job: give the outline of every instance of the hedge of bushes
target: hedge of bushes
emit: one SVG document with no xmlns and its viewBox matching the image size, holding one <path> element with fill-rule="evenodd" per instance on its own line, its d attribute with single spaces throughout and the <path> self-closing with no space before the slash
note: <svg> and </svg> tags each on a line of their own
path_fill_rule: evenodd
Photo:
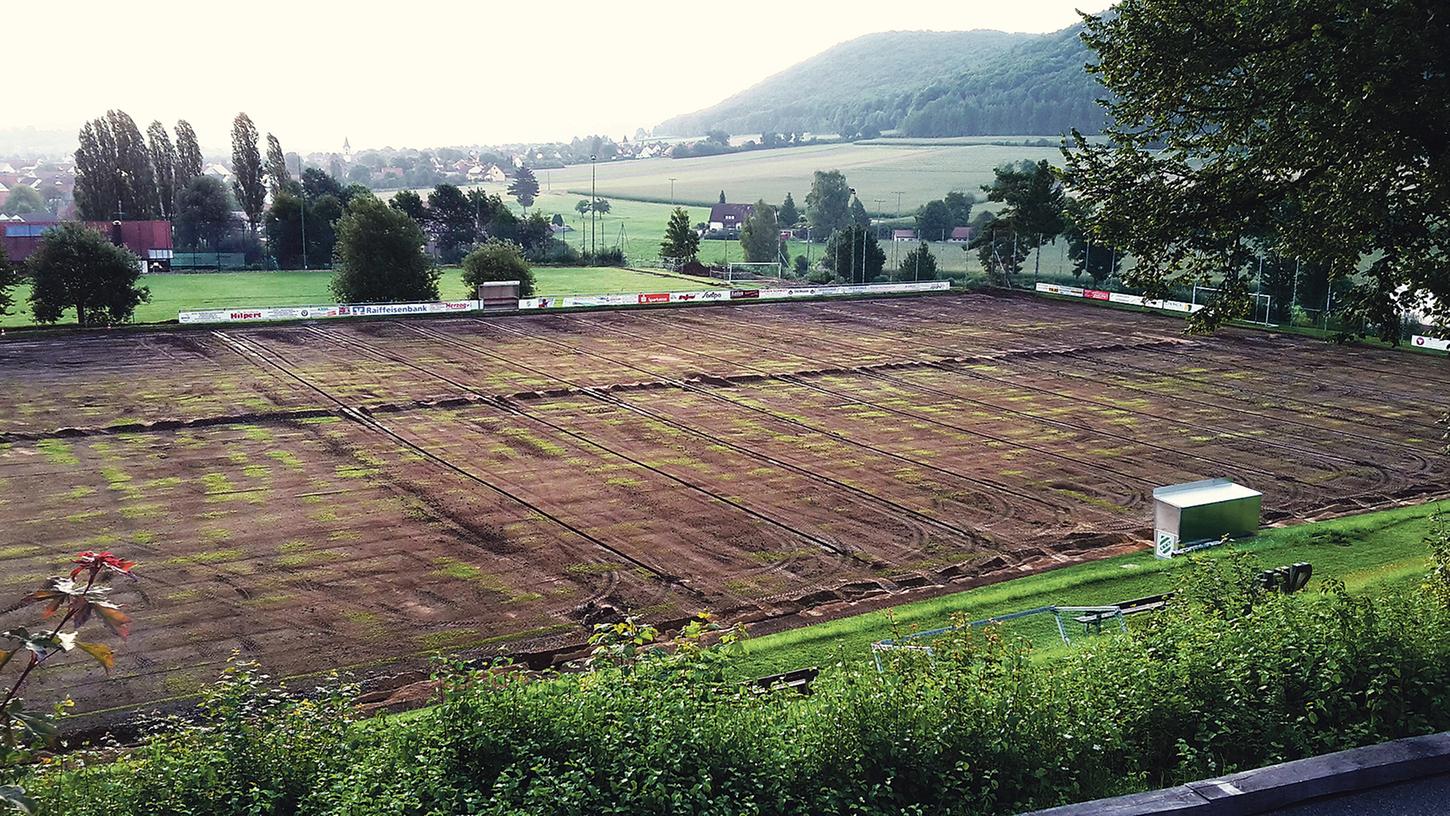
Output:
<svg viewBox="0 0 1450 816">
<path fill-rule="evenodd" d="M 629 629 L 591 670 L 543 680 L 456 666 L 442 673 L 441 703 L 421 714 L 354 722 L 345 689 L 301 700 L 279 694 L 253 667 L 237 666 L 208 694 L 201 725 L 163 725 L 148 743 L 116 760 L 85 767 L 77 756 L 21 780 L 52 814 L 347 814 L 999 814 L 1145 789 L 1450 727 L 1450 614 L 1441 598 L 1417 588 L 1369 598 L 1351 596 L 1334 582 L 1298 596 L 1263 595 L 1245 588 L 1253 569 L 1240 558 L 1226 558 L 1191 569 L 1178 598 L 1163 613 L 1136 622 L 1131 633 L 1097 637 L 1059 660 L 1033 660 L 1027 648 L 988 629 L 938 640 L 934 657 L 911 654 L 879 673 L 870 664 L 829 667 L 806 697 L 787 690 L 760 694 L 726 679 L 732 645 L 701 646 L 694 638 L 670 655 L 650 653 L 640 632 Z"/>
</svg>

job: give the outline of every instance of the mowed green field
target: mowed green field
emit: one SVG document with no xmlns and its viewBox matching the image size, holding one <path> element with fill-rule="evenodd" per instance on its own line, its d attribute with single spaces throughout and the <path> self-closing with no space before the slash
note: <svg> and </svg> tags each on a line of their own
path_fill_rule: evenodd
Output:
<svg viewBox="0 0 1450 816">
<path fill-rule="evenodd" d="M 736 669 L 742 677 L 757 677 L 803 667 L 870 660 L 872 642 L 950 625 L 954 619 L 979 620 L 1043 606 L 1104 606 L 1171 590 L 1191 561 L 1187 557 L 1160 561 L 1149 550 L 1067 567 L 949 595 L 790 630 L 748 641 L 747 650 Z M 1304 561 L 1313 565 L 1313 577 L 1306 591 L 1317 592 L 1327 578 L 1342 580 L 1350 592 L 1363 593 L 1419 582 L 1429 571 L 1430 551 L 1425 542 L 1436 514 L 1450 511 L 1450 504 L 1438 502 L 1268 530 L 1250 540 L 1197 553 L 1194 558 L 1219 559 L 1235 550 L 1249 553 L 1261 570 Z M 1003 626 L 1004 635 L 1027 637 L 1045 655 L 1064 649 L 1051 615 L 1041 615 Z M 1082 636 L 1082 626 L 1070 623 L 1069 636 Z"/>
<path fill-rule="evenodd" d="M 141 282 L 151 290 L 151 300 L 137 308 L 135 323 L 174 321 L 181 310 L 325 304 L 336 302 L 329 289 L 332 272 L 324 270 L 297 271 L 146 275 Z M 575 268 L 539 267 L 534 270 L 539 295 L 551 295 L 680 290 L 712 286 L 712 282 L 683 276 L 644 273 L 609 267 Z M 29 287 L 23 284 L 11 292 L 16 302 L 11 314 L 0 318 L 0 327 L 33 326 L 28 303 Z M 447 268 L 440 280 L 440 296 L 445 299 L 464 299 L 471 297 L 458 268 Z M 70 312 L 60 325 L 74 322 Z"/>
<path fill-rule="evenodd" d="M 595 166 L 597 191 L 602 197 L 635 199 L 666 203 L 671 202 L 671 178 L 675 178 L 673 201 L 703 204 L 714 203 L 723 189 L 731 202 L 749 203 L 761 199 L 777 205 L 789 191 L 802 208 L 815 170 L 841 170 L 868 210 L 889 217 L 897 212 L 898 192 L 903 215 L 951 191 L 977 192 L 992 180 L 994 167 L 1014 161 L 1046 159 L 1058 165 L 1063 159 L 1057 147 L 1040 147 L 942 143 L 876 144 L 838 144 L 775 149 L 687 159 L 655 159 L 599 163 Z M 587 164 L 538 172 L 543 191 L 589 195 L 591 168 Z"/>
</svg>

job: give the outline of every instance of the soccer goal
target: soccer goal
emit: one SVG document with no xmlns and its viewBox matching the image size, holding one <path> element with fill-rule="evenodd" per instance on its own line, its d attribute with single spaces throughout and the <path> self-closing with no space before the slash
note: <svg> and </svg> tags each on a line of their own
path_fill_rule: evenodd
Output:
<svg viewBox="0 0 1450 816">
<path fill-rule="evenodd" d="M 1271 295 L 1260 293 L 1249 293 L 1248 297 L 1253 301 L 1253 307 L 1247 321 L 1267 326 L 1273 325 L 1271 321 L 1272 299 Z M 1220 292 L 1218 288 L 1196 285 L 1193 289 L 1191 304 L 1195 306 L 1208 303 L 1216 298 Z"/>
<path fill-rule="evenodd" d="M 960 626 L 952 626 L 913 633 L 899 638 L 882 640 L 872 644 L 872 652 L 878 671 L 884 670 L 884 661 L 915 656 L 934 663 L 940 653 L 949 652 L 966 632 L 990 627 L 999 636 L 1009 640 L 1025 641 L 1035 648 L 1050 648 L 1058 644 L 1070 646 L 1077 640 L 1113 631 L 1126 631 L 1126 622 L 1121 608 L 1117 606 L 1045 606 L 974 621 Z"/>
<path fill-rule="evenodd" d="M 764 262 L 748 263 L 742 262 L 740 263 L 729 263 L 727 270 L 727 282 L 738 280 L 749 280 L 765 278 L 777 278 L 781 276 L 781 265 L 777 262 Z"/>
</svg>

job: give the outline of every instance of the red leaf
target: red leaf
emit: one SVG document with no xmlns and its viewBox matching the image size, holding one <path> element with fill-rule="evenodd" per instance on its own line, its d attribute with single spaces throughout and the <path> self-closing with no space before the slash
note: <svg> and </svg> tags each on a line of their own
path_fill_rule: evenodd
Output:
<svg viewBox="0 0 1450 816">
<path fill-rule="evenodd" d="M 94 602 L 89 605 L 100 614 L 103 622 L 111 631 L 124 639 L 128 636 L 130 619 L 127 615 L 114 605 L 107 602 Z"/>
</svg>

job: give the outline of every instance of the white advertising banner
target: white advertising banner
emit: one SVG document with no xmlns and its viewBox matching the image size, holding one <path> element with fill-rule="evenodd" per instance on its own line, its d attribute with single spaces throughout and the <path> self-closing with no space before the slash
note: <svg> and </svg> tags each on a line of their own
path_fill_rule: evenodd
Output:
<svg viewBox="0 0 1450 816">
<path fill-rule="evenodd" d="M 1140 296 L 1038 282 L 1035 288 L 1036 292 L 1098 301 L 1118 303 L 1183 313 L 1193 313 L 1203 308 L 1203 304 L 1192 304 L 1179 301 L 1150 299 Z"/>
<path fill-rule="evenodd" d="M 320 319 L 356 316 L 377 316 L 419 314 L 435 314 L 476 311 L 480 308 L 477 300 L 422 303 L 368 304 L 336 304 L 312 306 L 249 308 L 178 312 L 178 321 L 182 324 L 274 321 Z"/>
<path fill-rule="evenodd" d="M 885 293 L 899 293 L 949 290 L 950 284 L 947 280 L 912 283 L 777 288 L 769 289 L 719 289 L 682 292 L 550 297 L 520 299 L 518 308 L 522 310 L 701 302 L 760 299 L 764 300 Z"/>
<path fill-rule="evenodd" d="M 1450 338 L 1435 338 L 1419 335 L 1414 335 L 1411 340 L 1411 345 L 1415 348 L 1444 351 L 1450 351 Z"/>
</svg>

